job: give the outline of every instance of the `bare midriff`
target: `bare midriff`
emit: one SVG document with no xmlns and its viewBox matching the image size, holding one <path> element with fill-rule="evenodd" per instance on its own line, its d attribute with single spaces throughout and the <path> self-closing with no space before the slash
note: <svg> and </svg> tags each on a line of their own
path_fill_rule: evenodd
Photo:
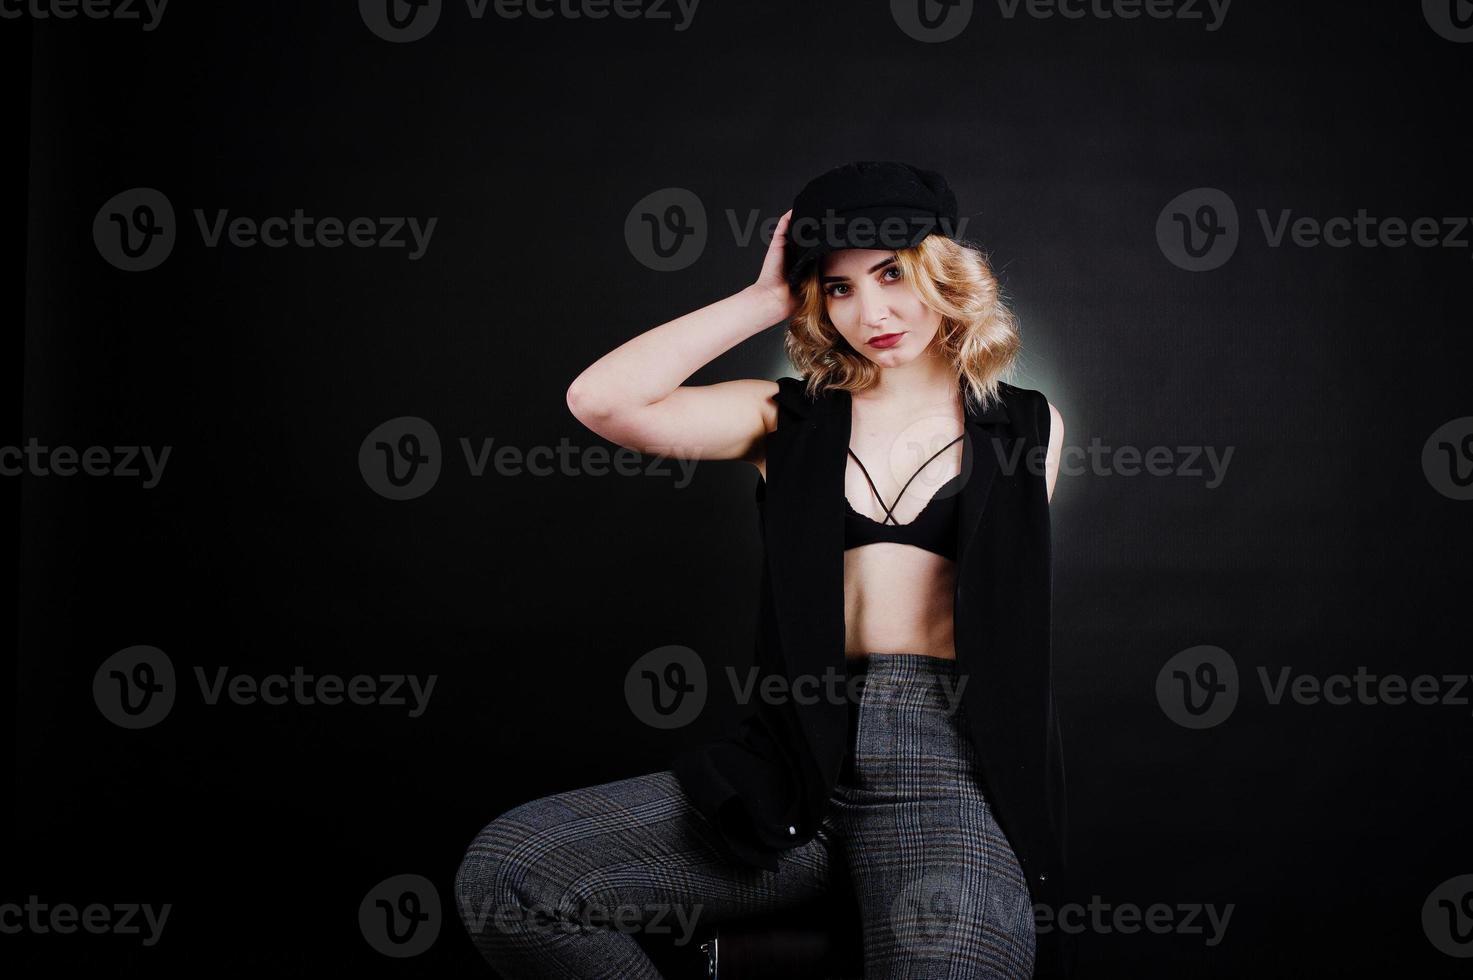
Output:
<svg viewBox="0 0 1473 980">
<path fill-rule="evenodd" d="M 844 552 L 845 657 L 874 653 L 909 653 L 956 659 L 953 631 L 954 561 L 912 545 L 876 541 Z"/>
<path fill-rule="evenodd" d="M 954 619 L 955 563 L 952 559 L 912 544 L 878 541 L 846 549 L 843 555 L 845 635 L 845 657 L 873 654 L 914 654 L 955 660 Z M 879 470 L 883 484 L 875 491 L 859 473 L 860 466 L 850 465 L 846 471 L 845 498 L 858 514 L 878 522 L 886 519 L 886 505 L 870 498 L 877 493 L 888 493 L 893 523 L 911 523 L 941 486 L 955 478 L 961 469 L 962 446 L 953 439 L 962 426 L 960 402 L 949 411 L 926 416 L 929 428 L 911 418 L 904 427 L 894 422 L 871 431 L 856 422 L 850 450 L 868 459 L 889 461 L 888 448 L 897 444 L 902 430 L 913 443 L 947 448 L 917 472 L 918 478 L 905 488 L 907 473 Z M 756 462 L 761 478 L 766 479 L 766 462 Z M 915 465 L 908 457 L 902 470 Z"/>
</svg>

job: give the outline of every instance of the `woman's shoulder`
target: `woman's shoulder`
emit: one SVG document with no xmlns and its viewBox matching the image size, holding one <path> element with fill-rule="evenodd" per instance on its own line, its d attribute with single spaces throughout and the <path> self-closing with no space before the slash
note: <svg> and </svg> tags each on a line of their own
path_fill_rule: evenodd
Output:
<svg viewBox="0 0 1473 980">
<path fill-rule="evenodd" d="M 776 379 L 777 389 L 772 396 L 779 405 L 799 415 L 805 415 L 812 410 L 820 395 L 809 395 L 808 390 L 808 381 L 806 377 L 799 378 L 784 376 Z"/>
<path fill-rule="evenodd" d="M 1023 401 L 1045 397 L 1040 390 L 1026 387 L 1004 381 L 998 381 L 998 391 L 1001 398 L 1021 404 Z"/>
<path fill-rule="evenodd" d="M 1039 390 L 1000 381 L 998 385 L 998 398 L 1015 424 L 1018 419 L 1026 420 L 1038 426 L 1041 432 L 1057 431 L 1062 428 L 1062 417 L 1051 399 Z"/>
<path fill-rule="evenodd" d="M 1020 405 L 1041 402 L 1047 405 L 1053 401 L 1044 392 L 1038 389 L 1025 387 L 1000 380 L 998 386 L 999 397 L 1007 402 Z"/>
</svg>

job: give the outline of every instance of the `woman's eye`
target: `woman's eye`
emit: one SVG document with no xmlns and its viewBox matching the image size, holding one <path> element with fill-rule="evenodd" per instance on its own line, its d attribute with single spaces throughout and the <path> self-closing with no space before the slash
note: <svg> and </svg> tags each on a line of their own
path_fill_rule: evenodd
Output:
<svg viewBox="0 0 1473 980">
<path fill-rule="evenodd" d="M 903 278 L 902 270 L 895 266 L 890 266 L 881 272 L 882 281 L 895 282 Z M 841 283 L 827 286 L 824 291 L 830 297 L 837 297 L 847 294 L 840 294 L 839 290 L 847 290 L 851 287 L 846 284 Z"/>
</svg>

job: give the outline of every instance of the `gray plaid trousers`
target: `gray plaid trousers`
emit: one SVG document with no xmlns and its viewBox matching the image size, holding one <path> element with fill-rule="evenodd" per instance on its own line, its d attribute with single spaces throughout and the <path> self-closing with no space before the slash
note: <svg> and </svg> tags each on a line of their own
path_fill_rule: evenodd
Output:
<svg viewBox="0 0 1473 980">
<path fill-rule="evenodd" d="M 671 771 L 663 771 L 550 795 L 515 807 L 490 822 L 469 845 L 456 877 L 456 898 L 463 922 L 483 957 L 505 978 L 659 980 L 660 975 L 632 934 L 663 931 L 675 942 L 689 942 L 694 929 L 728 919 L 821 901 L 840 875 L 852 885 L 861 915 L 865 977 L 916 980 L 1012 980 L 1031 976 L 1035 952 L 1033 911 L 1022 871 L 980 787 L 975 752 L 965 735 L 956 661 L 920 654 L 871 654 L 849 662 L 856 695 L 850 710 L 850 750 L 818 832 L 808 843 L 784 852 L 776 872 L 750 868 L 728 855 L 706 818 L 694 808 Z"/>
</svg>

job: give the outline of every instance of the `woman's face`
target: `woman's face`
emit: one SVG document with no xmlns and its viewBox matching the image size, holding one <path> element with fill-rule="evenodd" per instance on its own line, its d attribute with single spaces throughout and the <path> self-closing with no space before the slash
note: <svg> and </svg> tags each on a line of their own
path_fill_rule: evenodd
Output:
<svg viewBox="0 0 1473 980">
<path fill-rule="evenodd" d="M 893 250 L 843 249 L 824 256 L 819 270 L 828 316 L 840 333 L 852 347 L 881 367 L 893 367 L 907 363 L 920 355 L 934 338 L 942 322 L 941 314 L 928 307 L 906 279 Z"/>
</svg>

